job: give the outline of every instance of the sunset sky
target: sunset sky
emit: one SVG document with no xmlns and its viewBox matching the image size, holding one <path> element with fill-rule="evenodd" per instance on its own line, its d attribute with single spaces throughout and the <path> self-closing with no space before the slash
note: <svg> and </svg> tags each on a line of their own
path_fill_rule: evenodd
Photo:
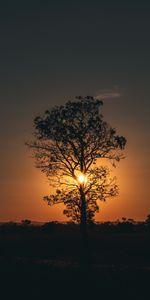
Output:
<svg viewBox="0 0 150 300">
<path fill-rule="evenodd" d="M 30 152 L 25 146 L 25 141 L 32 139 L 34 117 L 55 105 L 64 104 L 67 100 L 72 99 L 77 95 L 87 95 L 98 96 L 103 99 L 104 104 L 102 110 L 105 120 L 117 129 L 118 134 L 123 135 L 127 138 L 127 146 L 125 152 L 126 159 L 122 160 L 115 169 L 111 166 L 112 174 L 117 175 L 120 192 L 119 196 L 109 200 L 105 203 L 100 203 L 100 213 L 96 215 L 96 220 L 100 221 L 121 219 L 125 217 L 143 221 L 150 212 L 150 191 L 149 187 L 150 153 L 150 67 L 150 1 L 120 1 L 106 0 L 98 1 L 94 0 L 78 1 L 53 0 L 45 1 L 17 1 L 4 1 L 0 5 L 0 131 L 1 138 L 0 155 L 0 221 L 19 221 L 25 218 L 38 221 L 47 221 L 51 220 L 66 221 L 62 206 L 49 207 L 41 198 L 51 192 L 47 179 L 34 165 L 34 161 Z"/>
</svg>

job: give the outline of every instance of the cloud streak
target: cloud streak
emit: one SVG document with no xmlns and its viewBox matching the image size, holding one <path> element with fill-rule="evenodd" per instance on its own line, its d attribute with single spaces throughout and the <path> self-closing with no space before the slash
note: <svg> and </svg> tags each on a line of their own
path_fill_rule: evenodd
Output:
<svg viewBox="0 0 150 300">
<path fill-rule="evenodd" d="M 118 92 L 116 91 L 109 91 L 111 92 L 106 92 L 100 93 L 93 98 L 103 100 L 106 99 L 118 98 L 122 95 Z"/>
</svg>

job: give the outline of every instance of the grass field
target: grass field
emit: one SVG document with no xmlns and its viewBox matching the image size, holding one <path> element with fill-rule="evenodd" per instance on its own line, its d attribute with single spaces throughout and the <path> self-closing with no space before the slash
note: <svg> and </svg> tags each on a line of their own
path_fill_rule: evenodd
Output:
<svg viewBox="0 0 150 300">
<path fill-rule="evenodd" d="M 74 225 L 50 224 L 50 226 L 17 226 L 13 224 L 5 226 L 1 225 L 0 236 L 0 279 L 2 299 L 64 299 L 126 299 L 149 299 L 150 273 L 150 231 L 143 229 L 129 228 L 116 230 L 112 230 L 98 226 L 89 229 L 87 249 L 85 249 L 88 258 L 87 265 L 83 267 L 81 263 L 81 245 L 79 227 Z"/>
</svg>

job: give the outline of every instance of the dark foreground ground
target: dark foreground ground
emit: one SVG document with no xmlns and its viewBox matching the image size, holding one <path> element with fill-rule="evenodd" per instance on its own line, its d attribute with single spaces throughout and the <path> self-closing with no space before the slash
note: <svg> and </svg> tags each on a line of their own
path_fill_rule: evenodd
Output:
<svg viewBox="0 0 150 300">
<path fill-rule="evenodd" d="M 38 226 L 16 226 L 12 225 L 0 227 L 0 299 L 85 299 L 142 299 L 150 299 L 150 234 L 149 230 L 133 228 L 125 228 L 109 230 L 97 226 L 89 228 L 88 247 L 88 264 L 82 267 L 81 247 L 79 227 L 71 225 L 55 225 L 36 227 Z"/>
</svg>

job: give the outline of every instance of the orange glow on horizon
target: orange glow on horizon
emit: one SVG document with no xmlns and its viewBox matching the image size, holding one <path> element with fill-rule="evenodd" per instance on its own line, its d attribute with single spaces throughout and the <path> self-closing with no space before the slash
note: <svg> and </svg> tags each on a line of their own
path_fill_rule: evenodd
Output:
<svg viewBox="0 0 150 300">
<path fill-rule="evenodd" d="M 6 180 L 3 184 L 3 189 L 1 195 L 1 210 L 0 221 L 19 221 L 26 218 L 32 220 L 44 222 L 51 221 L 70 221 L 63 213 L 64 208 L 64 204 L 56 205 L 51 207 L 47 205 L 47 203 L 43 201 L 43 197 L 54 192 L 49 185 L 48 180 L 44 174 L 42 174 L 40 170 L 35 168 L 33 159 L 31 157 L 27 157 L 26 151 L 24 154 L 24 164 L 18 163 L 15 175 L 9 183 L 9 189 L 8 186 L 8 178 L 6 175 Z M 134 153 L 130 152 L 130 156 L 127 154 L 128 159 L 122 160 L 114 169 L 109 163 L 109 167 L 112 169 L 111 176 L 116 176 L 119 187 L 119 196 L 109 199 L 104 203 L 99 200 L 100 212 L 94 216 L 96 221 L 103 221 L 120 219 L 123 217 L 132 218 L 136 220 L 144 220 L 150 212 L 150 205 L 148 191 L 147 187 L 149 186 L 148 179 L 148 165 L 144 165 L 142 161 L 139 162 L 138 157 L 136 157 Z"/>
</svg>

